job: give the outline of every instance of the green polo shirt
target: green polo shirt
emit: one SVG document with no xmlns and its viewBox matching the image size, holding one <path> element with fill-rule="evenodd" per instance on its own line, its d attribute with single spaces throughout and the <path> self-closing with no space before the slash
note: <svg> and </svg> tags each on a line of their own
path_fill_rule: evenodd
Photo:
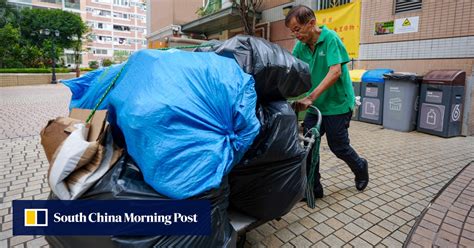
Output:
<svg viewBox="0 0 474 248">
<path fill-rule="evenodd" d="M 308 94 L 314 90 L 321 82 L 325 77 L 329 71 L 330 66 L 341 64 L 342 73 L 338 80 L 330 87 L 323 92 L 312 104 L 318 108 L 323 115 L 335 115 L 347 113 L 354 108 L 355 98 L 353 89 L 347 65 L 350 60 L 344 45 L 336 33 L 325 26 L 321 26 L 322 31 L 318 40 L 315 46 L 315 52 L 313 53 L 307 44 L 297 41 L 293 51 L 294 56 L 309 64 L 311 74 L 312 88 Z"/>
</svg>

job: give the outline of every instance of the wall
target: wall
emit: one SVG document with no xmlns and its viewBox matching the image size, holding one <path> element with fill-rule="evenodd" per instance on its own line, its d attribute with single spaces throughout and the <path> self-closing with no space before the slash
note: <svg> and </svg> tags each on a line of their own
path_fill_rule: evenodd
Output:
<svg viewBox="0 0 474 248">
<path fill-rule="evenodd" d="M 423 74 L 433 69 L 460 69 L 466 71 L 468 75 L 472 74 L 474 62 L 474 14 L 474 1 L 467 0 L 451 1 L 437 1 L 431 0 L 423 1 L 423 8 L 419 10 L 393 15 L 393 0 L 377 0 L 375 1 L 362 1 L 361 40 L 359 68 L 367 69 L 379 67 L 381 65 L 398 70 L 409 71 Z M 413 16 L 419 16 L 419 32 L 402 34 L 374 35 L 375 22 L 386 21 Z"/>
<path fill-rule="evenodd" d="M 15 86 L 29 85 L 46 84 L 51 84 L 51 77 L 52 77 L 51 73 L 37 73 L 33 74 L 13 73 L 0 73 L 0 87 Z M 77 74 L 73 73 L 57 73 L 56 76 L 57 80 L 75 78 Z"/>
<path fill-rule="evenodd" d="M 197 9 L 202 6 L 203 0 L 151 0 L 150 3 L 151 8 L 150 25 L 151 30 L 150 30 L 149 34 L 158 31 L 163 28 L 167 27 L 173 24 L 177 25 L 181 25 L 191 21 L 200 18 L 196 13 Z"/>
</svg>

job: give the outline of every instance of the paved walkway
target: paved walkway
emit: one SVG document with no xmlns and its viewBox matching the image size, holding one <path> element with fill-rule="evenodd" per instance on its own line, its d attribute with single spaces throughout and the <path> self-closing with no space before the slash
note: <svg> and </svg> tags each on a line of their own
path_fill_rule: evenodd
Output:
<svg viewBox="0 0 474 248">
<path fill-rule="evenodd" d="M 474 137 L 461 137 L 446 139 L 416 132 L 406 133 L 384 130 L 380 126 L 352 121 L 350 130 L 352 143 L 356 150 L 369 160 L 371 181 L 366 191 L 358 193 L 353 185 L 353 177 L 348 167 L 331 154 L 324 138 L 321 149 L 321 170 L 326 197 L 317 201 L 317 209 L 309 209 L 301 202 L 288 214 L 279 221 L 272 221 L 248 233 L 247 247 L 352 247 L 402 247 L 418 217 L 430 203 L 442 188 L 463 168 L 474 159 Z M 49 119 L 66 114 L 70 95 L 67 89 L 61 85 L 43 85 L 22 87 L 0 88 L 0 221 L 1 225 L 0 240 L 0 247 L 37 247 L 47 245 L 43 237 L 21 236 L 12 237 L 11 200 L 16 199 L 46 199 L 49 192 L 46 175 L 48 165 L 39 140 L 39 132 Z M 473 240 L 472 236 L 467 235 L 468 242 Z"/>
<path fill-rule="evenodd" d="M 450 181 L 446 186 L 423 213 L 418 220 L 408 238 L 406 243 L 408 247 L 474 247 L 474 162 L 472 162 Z"/>
</svg>

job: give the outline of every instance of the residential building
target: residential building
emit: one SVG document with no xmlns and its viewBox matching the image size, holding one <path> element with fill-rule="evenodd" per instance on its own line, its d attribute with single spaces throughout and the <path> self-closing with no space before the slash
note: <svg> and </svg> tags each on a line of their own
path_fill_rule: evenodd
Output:
<svg viewBox="0 0 474 248">
<path fill-rule="evenodd" d="M 9 0 L 10 3 L 23 7 L 38 8 L 50 8 L 61 9 L 78 14 L 87 25 L 91 27 L 90 41 L 86 43 L 82 55 L 82 66 L 88 66 L 88 61 L 96 61 L 100 62 L 105 59 L 114 60 L 114 55 L 119 54 L 122 56 L 127 55 L 137 50 L 146 48 L 146 41 L 145 37 L 147 32 L 146 25 L 146 6 L 143 0 Z M 73 51 L 65 50 L 65 62 L 68 66 L 74 64 Z"/>
<path fill-rule="evenodd" d="M 474 26 L 474 1 L 470 0 L 449 1 L 421 0 L 406 1 L 402 0 L 361 0 L 360 34 L 359 55 L 350 65 L 355 69 L 391 68 L 396 71 L 413 72 L 423 75 L 432 70 L 443 69 L 453 69 L 466 71 L 467 79 L 465 98 L 465 117 L 468 124 L 463 133 L 474 135 L 474 97 Z M 191 38 L 193 42 L 197 39 L 215 39 L 224 40 L 242 32 L 242 26 L 237 10 L 229 0 L 155 0 L 147 2 L 147 15 L 148 43 L 150 48 L 169 45 L 165 41 L 174 40 L 178 37 Z M 263 37 L 291 51 L 296 41 L 284 24 L 284 10 L 299 4 L 307 5 L 316 11 L 336 7 L 355 0 L 263 0 L 258 16 L 258 22 L 256 35 Z M 416 22 L 416 29 L 409 32 L 376 32 L 376 25 L 390 24 L 407 18 Z M 219 4 L 221 9 L 202 17 L 198 16 L 199 8 L 211 5 L 209 4 Z"/>
</svg>

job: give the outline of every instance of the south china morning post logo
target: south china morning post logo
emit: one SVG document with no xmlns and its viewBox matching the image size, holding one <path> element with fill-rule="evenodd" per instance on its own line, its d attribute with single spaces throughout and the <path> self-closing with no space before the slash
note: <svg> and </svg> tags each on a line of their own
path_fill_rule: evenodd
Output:
<svg viewBox="0 0 474 248">
<path fill-rule="evenodd" d="M 24 209 L 24 226 L 27 227 L 44 227 L 48 226 L 48 209 Z"/>
<path fill-rule="evenodd" d="M 74 201 L 42 200 L 13 200 L 13 235 L 211 235 L 211 206 L 210 201 L 200 200 L 193 201 L 149 200 L 78 200 Z"/>
</svg>

